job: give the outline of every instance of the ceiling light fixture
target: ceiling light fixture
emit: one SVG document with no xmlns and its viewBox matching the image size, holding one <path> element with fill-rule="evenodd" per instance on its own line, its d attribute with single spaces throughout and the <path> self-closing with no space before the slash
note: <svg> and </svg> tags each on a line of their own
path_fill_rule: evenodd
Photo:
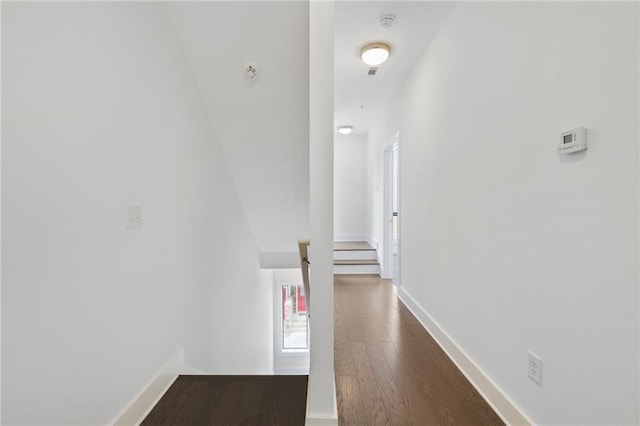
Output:
<svg viewBox="0 0 640 426">
<path fill-rule="evenodd" d="M 390 47 L 387 43 L 381 42 L 377 42 L 368 44 L 361 49 L 361 58 L 366 65 L 372 66 L 376 66 L 381 64 L 386 61 L 390 54 Z"/>
<path fill-rule="evenodd" d="M 347 125 L 343 125 L 345 126 L 339 126 L 337 129 L 337 130 L 340 134 L 347 135 L 351 133 L 353 129 L 353 126 Z"/>
</svg>

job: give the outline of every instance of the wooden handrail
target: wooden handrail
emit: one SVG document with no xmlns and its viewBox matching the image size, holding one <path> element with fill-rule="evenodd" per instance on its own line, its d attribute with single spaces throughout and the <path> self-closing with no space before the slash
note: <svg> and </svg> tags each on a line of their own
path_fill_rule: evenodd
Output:
<svg viewBox="0 0 640 426">
<path fill-rule="evenodd" d="M 310 316 L 311 305 L 310 300 L 309 268 L 310 263 L 309 258 L 309 252 L 308 248 L 310 244 L 310 240 L 302 240 L 298 242 L 299 250 L 301 266 L 305 296 L 307 308 L 308 316 Z"/>
</svg>

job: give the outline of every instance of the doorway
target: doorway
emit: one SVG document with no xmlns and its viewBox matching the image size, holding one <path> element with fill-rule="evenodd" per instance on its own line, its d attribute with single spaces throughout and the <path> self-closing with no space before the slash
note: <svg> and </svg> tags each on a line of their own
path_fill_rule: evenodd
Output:
<svg viewBox="0 0 640 426">
<path fill-rule="evenodd" d="M 384 152 L 384 212 L 383 216 L 384 220 L 384 274 L 385 278 L 391 279 L 396 286 L 400 286 L 400 223 L 399 206 L 400 202 L 399 179 L 399 133 L 396 133 L 391 143 Z"/>
</svg>

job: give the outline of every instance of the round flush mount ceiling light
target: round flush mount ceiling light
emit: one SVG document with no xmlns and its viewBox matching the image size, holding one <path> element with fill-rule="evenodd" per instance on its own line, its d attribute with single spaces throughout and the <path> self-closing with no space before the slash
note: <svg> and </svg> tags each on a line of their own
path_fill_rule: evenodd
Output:
<svg viewBox="0 0 640 426">
<path fill-rule="evenodd" d="M 345 126 L 339 126 L 337 129 L 337 130 L 340 134 L 347 135 L 351 133 L 353 129 L 353 126 L 347 125 L 343 125 Z"/>
<path fill-rule="evenodd" d="M 370 66 L 376 66 L 381 64 L 387 60 L 390 54 L 390 47 L 387 43 L 381 42 L 376 42 L 368 44 L 362 48 L 360 53 L 362 59 L 364 63 Z"/>
</svg>

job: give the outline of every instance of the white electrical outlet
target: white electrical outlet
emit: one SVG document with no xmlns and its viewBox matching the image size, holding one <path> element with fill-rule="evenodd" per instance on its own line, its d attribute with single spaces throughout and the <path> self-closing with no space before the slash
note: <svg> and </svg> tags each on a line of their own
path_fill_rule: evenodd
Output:
<svg viewBox="0 0 640 426">
<path fill-rule="evenodd" d="M 127 229 L 142 228 L 142 205 L 129 205 L 127 208 Z"/>
<path fill-rule="evenodd" d="M 541 386 L 542 372 L 542 361 L 540 357 L 529 351 L 528 354 L 528 377 L 534 381 Z"/>
</svg>

